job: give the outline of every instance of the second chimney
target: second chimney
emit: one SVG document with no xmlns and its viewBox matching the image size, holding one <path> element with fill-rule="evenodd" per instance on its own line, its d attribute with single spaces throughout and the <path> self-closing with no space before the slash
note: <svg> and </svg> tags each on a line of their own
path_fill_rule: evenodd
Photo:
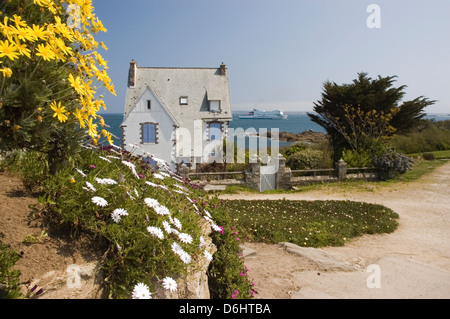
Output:
<svg viewBox="0 0 450 319">
<path fill-rule="evenodd" d="M 222 61 L 222 64 L 220 66 L 220 73 L 222 76 L 226 76 L 227 72 L 226 71 L 226 66 Z"/>
<path fill-rule="evenodd" d="M 130 88 L 134 88 L 136 83 L 136 73 L 137 63 L 133 60 L 131 60 L 129 69 L 128 82 L 128 87 Z"/>
</svg>

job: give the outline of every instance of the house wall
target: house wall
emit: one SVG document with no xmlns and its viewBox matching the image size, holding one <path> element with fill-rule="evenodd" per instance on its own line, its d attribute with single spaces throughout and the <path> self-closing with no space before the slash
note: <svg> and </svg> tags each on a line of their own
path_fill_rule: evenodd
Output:
<svg viewBox="0 0 450 319">
<path fill-rule="evenodd" d="M 144 151 L 152 154 L 156 157 L 164 160 L 170 164 L 172 160 L 175 151 L 174 144 L 174 127 L 175 123 L 167 113 L 154 94 L 150 90 L 146 90 L 134 107 L 132 111 L 127 115 L 122 124 L 123 130 L 123 147 L 130 152 L 133 148 L 128 144 L 139 144 Z M 144 123 L 147 122 L 158 123 L 157 144 L 149 143 L 142 143 L 141 128 L 140 123 Z M 147 110 L 147 101 L 151 100 L 151 109 Z M 137 149 L 135 154 L 141 155 Z"/>
</svg>

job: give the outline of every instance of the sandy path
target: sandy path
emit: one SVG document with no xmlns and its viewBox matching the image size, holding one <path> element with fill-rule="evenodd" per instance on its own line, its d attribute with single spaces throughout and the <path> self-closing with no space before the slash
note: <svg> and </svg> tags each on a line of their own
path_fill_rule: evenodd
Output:
<svg viewBox="0 0 450 319">
<path fill-rule="evenodd" d="M 319 271 L 304 258 L 288 253 L 277 245 L 247 243 L 246 246 L 256 251 L 256 255 L 245 259 L 250 270 L 249 274 L 256 284 L 257 298 L 441 298 L 450 298 L 450 163 L 446 163 L 431 173 L 414 182 L 397 184 L 385 187 L 376 187 L 371 191 L 365 190 L 357 191 L 345 189 L 336 191 L 336 187 L 324 188 L 323 190 L 292 194 L 244 194 L 222 195 L 223 199 L 276 199 L 309 200 L 344 199 L 381 204 L 392 209 L 399 214 L 399 227 L 393 234 L 367 235 L 352 240 L 343 247 L 327 247 L 323 250 L 350 264 L 359 266 L 359 271 L 350 272 L 334 271 Z M 369 288 L 366 281 L 371 274 L 366 267 L 373 264 L 378 264 L 381 288 Z"/>
</svg>

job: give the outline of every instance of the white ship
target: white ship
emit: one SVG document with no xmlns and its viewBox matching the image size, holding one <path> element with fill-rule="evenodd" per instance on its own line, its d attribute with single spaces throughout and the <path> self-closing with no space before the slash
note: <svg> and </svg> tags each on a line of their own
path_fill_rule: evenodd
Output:
<svg viewBox="0 0 450 319">
<path fill-rule="evenodd" d="M 246 115 L 240 115 L 239 118 L 242 119 L 275 119 L 282 120 L 287 119 L 287 115 L 285 115 L 282 111 L 278 110 L 269 111 L 254 109 L 254 110 L 250 112 Z"/>
</svg>

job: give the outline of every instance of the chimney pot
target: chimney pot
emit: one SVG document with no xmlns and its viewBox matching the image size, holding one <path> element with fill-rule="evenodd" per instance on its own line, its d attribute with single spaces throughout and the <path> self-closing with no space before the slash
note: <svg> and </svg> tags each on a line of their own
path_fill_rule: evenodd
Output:
<svg viewBox="0 0 450 319">
<path fill-rule="evenodd" d="M 135 87 L 136 77 L 136 73 L 137 63 L 132 59 L 130 63 L 129 71 L 128 86 L 128 87 L 133 88 Z"/>
<path fill-rule="evenodd" d="M 222 61 L 222 64 L 220 66 L 220 71 L 222 76 L 225 76 L 226 74 L 226 66 Z"/>
</svg>

